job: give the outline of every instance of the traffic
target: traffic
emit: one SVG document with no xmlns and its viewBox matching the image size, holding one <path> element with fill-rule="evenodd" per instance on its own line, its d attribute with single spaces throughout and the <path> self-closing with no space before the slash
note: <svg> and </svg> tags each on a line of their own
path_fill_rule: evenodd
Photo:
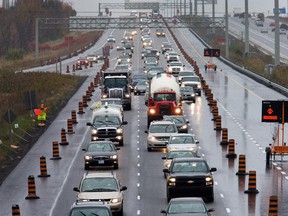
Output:
<svg viewBox="0 0 288 216">
<path fill-rule="evenodd" d="M 97 45 L 100 50 L 100 43 L 108 44 L 110 54 L 102 59 L 96 52 L 83 54 L 75 75 L 84 75 L 88 78 L 35 146 L 3 184 L 0 189 L 0 200 L 3 205 L 0 210 L 0 215 L 10 215 L 10 209 L 13 204 L 19 204 L 21 215 L 98 215 L 102 216 L 121 215 L 187 215 L 194 213 L 201 215 L 266 215 L 269 197 L 285 184 L 286 174 L 280 174 L 277 167 L 281 166 L 283 170 L 287 170 L 286 165 L 272 164 L 268 173 L 265 161 L 264 142 L 270 139 L 270 128 L 259 124 L 257 116 L 260 100 L 264 98 L 283 98 L 285 97 L 249 79 L 243 77 L 217 60 L 217 70 L 205 71 L 206 60 L 198 53 L 203 53 L 203 45 L 194 37 L 188 29 L 171 31 L 160 21 L 159 29 L 151 28 L 146 18 L 142 29 L 118 30 L 106 31 Z M 61 159 L 48 162 L 48 171 L 51 176 L 45 180 L 36 180 L 37 187 L 32 191 L 28 190 L 29 196 L 34 196 L 36 188 L 38 199 L 33 202 L 25 200 L 27 176 L 37 172 L 37 156 L 51 153 L 51 143 L 57 139 L 61 128 L 65 127 L 66 119 L 70 117 L 70 111 L 78 107 L 78 102 L 86 88 L 92 81 L 94 90 L 84 113 L 77 115 L 78 124 L 73 126 L 74 134 L 67 134 L 69 143 L 66 147 L 60 146 Z M 227 159 L 227 146 L 218 144 L 222 141 L 221 130 L 225 127 L 229 128 L 229 138 L 237 140 L 236 154 L 247 154 L 247 169 L 257 169 L 257 187 L 260 193 L 254 196 L 244 194 L 248 187 L 248 180 L 234 175 L 238 169 L 237 159 Z M 223 120 L 219 126 L 218 117 L 211 121 L 212 110 L 216 107 Z M 19 192 L 7 197 L 3 195 L 17 187 Z M 274 181 L 282 180 L 277 188 L 273 187 Z M 287 192 L 285 186 L 280 193 Z M 89 62 L 95 65 L 88 68 Z M 159 36 L 159 32 L 166 33 Z"/>
</svg>

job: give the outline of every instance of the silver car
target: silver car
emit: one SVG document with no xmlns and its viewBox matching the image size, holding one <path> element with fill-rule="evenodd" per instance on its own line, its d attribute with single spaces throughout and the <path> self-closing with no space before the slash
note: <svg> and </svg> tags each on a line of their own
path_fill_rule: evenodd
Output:
<svg viewBox="0 0 288 216">
<path fill-rule="evenodd" d="M 184 150 L 188 150 L 192 151 L 197 154 L 198 152 L 198 148 L 197 144 L 199 143 L 195 138 L 193 134 L 187 134 L 181 133 L 183 134 L 179 134 L 171 135 L 169 141 L 165 144 L 167 144 L 167 151 Z"/>
<path fill-rule="evenodd" d="M 147 150 L 150 151 L 155 148 L 165 148 L 169 139 L 171 135 L 174 135 L 178 133 L 177 127 L 176 126 L 174 122 L 170 121 L 166 121 L 162 120 L 163 121 L 152 121 L 147 132 L 146 130 L 145 133 L 148 133 L 147 140 Z"/>
</svg>

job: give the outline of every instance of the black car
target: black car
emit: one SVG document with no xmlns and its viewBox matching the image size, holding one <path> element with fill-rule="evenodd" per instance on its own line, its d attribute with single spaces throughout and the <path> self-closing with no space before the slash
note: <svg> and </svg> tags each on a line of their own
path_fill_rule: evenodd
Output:
<svg viewBox="0 0 288 216">
<path fill-rule="evenodd" d="M 85 153 L 84 157 L 85 165 L 85 170 L 89 170 L 91 166 L 100 167 L 113 167 L 114 169 L 118 169 L 118 155 L 117 150 L 121 149 L 120 148 L 116 148 L 114 144 L 110 141 L 92 141 L 94 142 L 90 142 L 87 148 L 88 149 L 81 149 L 86 152 Z"/>
<path fill-rule="evenodd" d="M 198 197 L 185 197 L 181 198 L 175 198 L 171 199 L 166 210 L 161 210 L 161 213 L 165 214 L 167 216 L 186 216 L 190 215 L 205 216 L 209 216 L 211 211 L 212 212 L 214 211 L 214 209 L 208 209 L 205 203 L 202 198 Z"/>
<path fill-rule="evenodd" d="M 148 82 L 148 78 L 147 74 L 135 74 L 132 78 L 131 90 L 135 91 L 134 90 L 134 88 L 139 81 L 143 81 Z"/>
<path fill-rule="evenodd" d="M 179 133 L 188 133 L 189 125 L 188 126 L 189 121 L 182 115 L 164 115 L 163 118 L 163 120 L 169 120 L 175 123 L 175 124 L 177 128 Z"/>
<path fill-rule="evenodd" d="M 184 101 L 188 102 L 192 102 L 195 103 L 196 99 L 195 100 L 196 94 L 193 87 L 189 86 L 183 86 L 185 87 L 180 87 L 181 100 Z"/>
<path fill-rule="evenodd" d="M 145 93 L 146 91 L 147 85 L 147 81 L 143 80 L 139 80 L 134 87 L 134 95 L 140 95 Z"/>
<path fill-rule="evenodd" d="M 172 160 L 169 169 L 163 169 L 163 173 L 167 173 L 167 182 L 166 187 L 167 199 L 169 202 L 171 198 L 180 197 L 200 197 L 204 198 L 208 201 L 213 202 L 214 200 L 214 192 L 213 185 L 214 183 L 212 173 L 216 171 L 216 168 L 212 168 L 210 169 L 205 159 L 203 158 L 176 158 Z"/>
<path fill-rule="evenodd" d="M 110 208 L 109 205 L 108 205 L 103 202 L 82 202 L 76 201 L 71 207 L 69 215 L 70 216 L 94 215 L 103 216 L 112 216 L 112 213 Z"/>
</svg>

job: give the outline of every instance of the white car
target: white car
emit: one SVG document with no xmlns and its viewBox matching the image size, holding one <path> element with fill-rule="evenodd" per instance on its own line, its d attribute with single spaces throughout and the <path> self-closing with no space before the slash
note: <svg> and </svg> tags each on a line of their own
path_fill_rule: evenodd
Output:
<svg viewBox="0 0 288 216">
<path fill-rule="evenodd" d="M 175 51 L 171 51 L 166 53 L 165 54 L 165 55 L 167 63 L 170 63 L 172 61 L 179 61 L 179 59 L 180 55 L 176 52 Z"/>
<path fill-rule="evenodd" d="M 196 137 L 192 134 L 182 134 L 181 133 L 177 134 L 171 135 L 166 147 L 167 149 L 167 151 L 184 150 L 189 150 L 195 153 L 196 155 L 198 152 L 198 148 L 197 144 L 200 143 L 194 138 Z"/>
<path fill-rule="evenodd" d="M 172 75 L 177 77 L 180 72 L 184 70 L 185 65 L 183 64 L 179 61 L 173 61 L 168 64 L 167 73 L 172 74 Z"/>
<path fill-rule="evenodd" d="M 286 29 L 281 28 L 280 30 L 279 28 L 279 34 L 283 34 L 286 35 Z"/>
<path fill-rule="evenodd" d="M 189 86 L 193 87 L 193 88 L 196 94 L 197 93 L 200 97 L 201 95 L 201 93 L 202 87 L 200 78 L 197 76 L 185 76 L 180 79 L 182 80 L 179 80 L 179 83 L 181 87 Z"/>
<path fill-rule="evenodd" d="M 195 73 L 193 69 L 189 70 L 191 69 L 184 69 L 183 71 L 179 72 L 178 76 L 178 80 L 180 84 L 182 78 L 186 76 L 195 76 Z"/>
</svg>

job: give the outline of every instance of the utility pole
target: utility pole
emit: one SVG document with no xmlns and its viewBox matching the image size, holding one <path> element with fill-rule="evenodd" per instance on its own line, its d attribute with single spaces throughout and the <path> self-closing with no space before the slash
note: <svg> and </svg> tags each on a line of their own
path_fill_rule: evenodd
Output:
<svg viewBox="0 0 288 216">
<path fill-rule="evenodd" d="M 186 16 L 186 0 L 184 0 L 184 16 Z"/>
<path fill-rule="evenodd" d="M 189 4 L 190 3 L 189 5 L 190 7 L 190 28 L 192 28 L 192 0 L 190 0 Z"/>
<path fill-rule="evenodd" d="M 197 16 L 197 3 L 198 5 L 197 1 L 199 0 L 194 0 L 194 15 Z"/>
<path fill-rule="evenodd" d="M 274 12 L 275 22 L 275 55 L 274 53 L 275 57 L 274 64 L 276 66 L 280 65 L 280 42 L 279 25 L 279 0 L 275 0 Z"/>
<path fill-rule="evenodd" d="M 204 0 L 202 0 L 202 17 L 204 17 L 205 11 L 205 7 Z"/>
<path fill-rule="evenodd" d="M 36 62 L 39 58 L 39 18 L 36 18 L 35 27 L 35 56 Z"/>
<path fill-rule="evenodd" d="M 245 0 L 245 54 L 248 54 L 249 52 L 249 20 L 248 5 L 248 0 Z"/>
<path fill-rule="evenodd" d="M 228 30 L 229 32 L 228 23 L 228 0 L 225 0 L 225 43 L 226 41 L 225 46 L 225 56 L 228 60 L 229 58 L 229 34 Z"/>
</svg>

